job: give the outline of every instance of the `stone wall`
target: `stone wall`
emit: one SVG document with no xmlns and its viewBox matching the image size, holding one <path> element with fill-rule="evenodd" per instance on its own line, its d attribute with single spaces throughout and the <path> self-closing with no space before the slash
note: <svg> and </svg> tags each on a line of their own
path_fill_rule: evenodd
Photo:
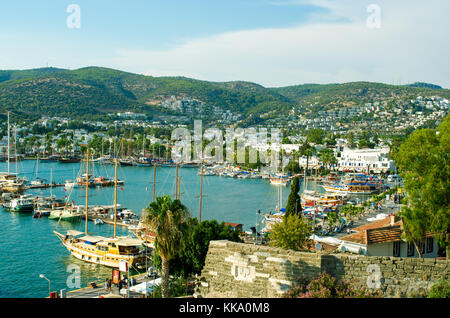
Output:
<svg viewBox="0 0 450 318">
<path fill-rule="evenodd" d="M 400 297 L 424 295 L 432 285 L 441 279 L 448 279 L 448 260 L 405 258 L 356 256 L 344 254 L 331 254 L 298 252 L 265 246 L 261 246 L 223 241 L 211 241 L 201 277 L 201 284 L 196 293 L 197 297 L 240 298 L 268 298 L 279 297 L 292 286 L 293 281 L 298 277 L 304 276 L 313 277 L 321 272 L 325 271 L 341 280 L 348 281 L 354 285 L 384 292 L 385 297 Z"/>
</svg>

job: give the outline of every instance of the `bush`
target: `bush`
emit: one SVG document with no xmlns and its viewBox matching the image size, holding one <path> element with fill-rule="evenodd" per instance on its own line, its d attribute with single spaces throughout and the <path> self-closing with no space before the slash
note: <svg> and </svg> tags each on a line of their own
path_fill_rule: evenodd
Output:
<svg viewBox="0 0 450 318">
<path fill-rule="evenodd" d="M 428 298 L 450 298 L 450 282 L 447 280 L 442 280 L 437 283 L 431 287 L 430 292 Z"/>
<path fill-rule="evenodd" d="M 285 295 L 286 298 L 364 298 L 381 297 L 381 294 L 377 293 L 371 293 L 365 289 L 352 287 L 350 283 L 341 281 L 337 282 L 336 278 L 324 272 L 313 279 L 306 277 L 302 277 L 297 280 L 289 291 Z"/>
</svg>

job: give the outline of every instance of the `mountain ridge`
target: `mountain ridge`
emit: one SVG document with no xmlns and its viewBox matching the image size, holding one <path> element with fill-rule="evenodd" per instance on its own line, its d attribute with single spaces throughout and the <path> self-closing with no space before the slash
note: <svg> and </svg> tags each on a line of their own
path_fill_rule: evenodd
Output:
<svg viewBox="0 0 450 318">
<path fill-rule="evenodd" d="M 286 113 L 293 108 L 302 109 L 319 105 L 322 110 L 333 107 L 355 105 L 392 98 L 405 98 L 416 95 L 430 96 L 438 94 L 442 97 L 450 98 L 450 90 L 423 85 L 417 87 L 393 85 L 371 82 L 354 82 L 337 84 L 304 84 L 273 88 L 250 82 L 242 81 L 213 82 L 184 77 L 167 76 L 163 77 L 148 76 L 104 67 L 89 66 L 72 70 L 51 67 L 25 70 L 0 70 L 0 111 L 18 111 L 23 117 L 27 114 L 31 117 L 39 115 L 62 116 L 81 118 L 100 117 L 111 111 L 132 111 L 150 113 L 162 110 L 156 105 L 149 104 L 150 100 L 169 98 L 171 96 L 183 96 L 199 100 L 207 104 L 247 116 L 263 114 L 269 112 Z"/>
</svg>

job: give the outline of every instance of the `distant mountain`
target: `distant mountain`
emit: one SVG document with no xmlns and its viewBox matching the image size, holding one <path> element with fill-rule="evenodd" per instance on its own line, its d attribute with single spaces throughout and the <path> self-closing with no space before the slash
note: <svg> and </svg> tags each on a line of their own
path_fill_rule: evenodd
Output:
<svg viewBox="0 0 450 318">
<path fill-rule="evenodd" d="M 44 68 L 28 70 L 14 70 L 0 71 L 0 112 L 10 111 L 21 117 L 36 118 L 42 115 L 57 116 L 66 116 L 79 119 L 93 119 L 103 117 L 109 112 L 130 111 L 149 113 L 165 111 L 157 105 L 160 101 L 173 96 L 188 97 L 202 101 L 207 104 L 221 108 L 254 120 L 264 113 L 273 112 L 277 114 L 286 113 L 294 107 L 303 107 L 307 104 L 316 109 L 326 109 L 330 107 L 356 105 L 388 98 L 415 95 L 429 96 L 436 94 L 436 90 L 426 87 L 395 86 L 377 83 L 361 82 L 338 84 L 308 84 L 277 88 L 267 88 L 254 83 L 240 81 L 226 82 L 211 82 L 181 77 L 156 77 L 140 75 L 102 67 L 88 67 L 75 70 L 68 70 L 56 68 Z M 438 91 L 440 96 L 450 98 L 450 91 L 443 89 Z"/>
<path fill-rule="evenodd" d="M 412 87 L 428 88 L 433 89 L 442 89 L 442 87 L 438 85 L 427 83 L 419 82 L 415 82 L 415 83 L 407 85 L 407 86 Z"/>
</svg>

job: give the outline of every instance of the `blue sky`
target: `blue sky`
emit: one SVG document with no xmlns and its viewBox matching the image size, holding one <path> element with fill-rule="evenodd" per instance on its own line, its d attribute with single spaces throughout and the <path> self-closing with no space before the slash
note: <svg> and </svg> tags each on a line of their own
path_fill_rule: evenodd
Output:
<svg viewBox="0 0 450 318">
<path fill-rule="evenodd" d="M 50 66 L 66 68 L 76 68 L 93 65 L 109 67 L 156 76 L 169 75 L 180 75 L 213 81 L 246 80 L 269 86 L 278 86 L 313 82 L 320 83 L 363 80 L 396 83 L 427 81 L 450 87 L 449 45 L 441 43 L 438 52 L 432 52 L 416 45 L 436 45 L 435 41 L 448 42 L 449 21 L 442 13 L 450 8 L 447 1 L 428 0 L 425 5 L 422 1 L 350 0 L 137 0 L 126 1 L 112 0 L 47 0 L 33 1 L 17 0 L 0 3 L 0 69 L 19 69 Z M 76 3 L 81 9 L 81 28 L 69 29 L 66 24 L 67 6 Z M 370 14 L 366 7 L 375 2 L 381 8 L 381 28 L 369 29 L 366 21 Z"/>
</svg>

